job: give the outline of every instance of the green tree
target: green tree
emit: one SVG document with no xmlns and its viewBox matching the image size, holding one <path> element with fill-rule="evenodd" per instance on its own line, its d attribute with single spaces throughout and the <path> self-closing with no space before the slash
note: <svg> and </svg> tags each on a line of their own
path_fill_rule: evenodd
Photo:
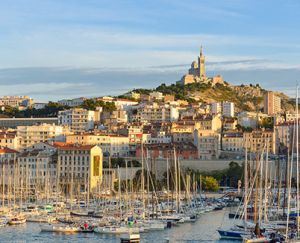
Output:
<svg viewBox="0 0 300 243">
<path fill-rule="evenodd" d="M 219 184 L 217 180 L 211 176 L 203 176 L 201 181 L 202 183 L 202 187 L 204 190 L 211 191 L 217 191 L 219 188 Z"/>
</svg>

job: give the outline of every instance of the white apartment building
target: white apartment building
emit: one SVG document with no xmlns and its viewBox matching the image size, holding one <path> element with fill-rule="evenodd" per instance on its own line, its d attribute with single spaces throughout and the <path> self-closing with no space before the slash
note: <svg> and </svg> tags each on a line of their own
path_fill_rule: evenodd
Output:
<svg viewBox="0 0 300 243">
<path fill-rule="evenodd" d="M 179 112 L 177 107 L 172 106 L 168 104 L 160 105 L 156 103 L 152 103 L 154 104 L 146 104 L 142 106 L 137 109 L 137 113 L 133 118 L 133 120 L 138 121 L 143 123 L 164 122 L 168 121 L 170 122 L 177 121 L 179 117 Z"/>
<path fill-rule="evenodd" d="M 152 134 L 143 134 L 143 143 L 146 144 L 162 144 L 171 143 L 172 141 L 172 137 L 168 135 L 163 131 L 161 131 L 157 133 L 156 136 Z"/>
<path fill-rule="evenodd" d="M 234 117 L 234 108 L 235 110 L 234 103 L 232 102 L 226 102 L 228 101 L 222 103 L 222 115 L 225 117 Z"/>
<path fill-rule="evenodd" d="M 98 122 L 100 119 L 100 110 L 94 111 L 88 110 L 81 108 L 75 108 L 67 110 L 59 111 L 58 118 L 58 123 L 59 125 L 68 126 L 72 132 L 84 132 L 89 130 L 93 130 L 95 125 L 95 122 Z"/>
<path fill-rule="evenodd" d="M 154 91 L 149 94 L 150 95 L 150 99 L 155 100 L 163 100 L 164 96 L 161 92 Z"/>
<path fill-rule="evenodd" d="M 37 143 L 44 142 L 51 140 L 58 141 L 64 141 L 65 137 L 65 136 L 68 132 L 68 129 L 64 128 L 64 127 L 52 124 L 39 124 L 41 125 L 25 126 L 18 126 L 17 129 L 17 135 L 20 139 L 21 141 L 20 145 L 20 149 L 24 149 Z"/>
</svg>

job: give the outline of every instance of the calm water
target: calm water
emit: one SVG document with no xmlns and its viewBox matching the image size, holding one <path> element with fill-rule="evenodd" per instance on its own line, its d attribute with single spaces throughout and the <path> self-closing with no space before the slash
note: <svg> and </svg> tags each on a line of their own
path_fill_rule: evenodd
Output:
<svg viewBox="0 0 300 243">
<path fill-rule="evenodd" d="M 194 223 L 186 223 L 167 230 L 141 234 L 141 242 L 150 242 L 154 243 L 166 242 L 165 238 L 169 238 L 171 242 L 190 242 L 188 243 L 197 242 L 218 242 L 218 234 L 215 230 L 221 226 L 228 226 L 232 224 L 232 221 L 228 219 L 227 211 L 217 211 L 204 214 Z M 82 234 L 71 234 L 71 235 L 52 233 L 40 232 L 39 224 L 33 223 L 26 223 L 28 224 L 17 226 L 8 226 L 0 229 L 0 243 L 13 242 L 17 243 L 38 242 L 70 242 L 74 243 L 83 242 L 95 242 L 100 243 L 105 242 L 109 243 L 114 242 L 120 242 L 120 239 L 116 236 L 111 236 L 92 233 Z M 225 243 L 227 241 L 219 241 Z"/>
</svg>

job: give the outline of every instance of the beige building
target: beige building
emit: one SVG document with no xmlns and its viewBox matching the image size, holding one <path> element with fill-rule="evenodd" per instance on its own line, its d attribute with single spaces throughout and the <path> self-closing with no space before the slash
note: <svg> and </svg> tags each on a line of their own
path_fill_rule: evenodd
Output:
<svg viewBox="0 0 300 243">
<path fill-rule="evenodd" d="M 59 100 L 58 103 L 59 104 L 65 106 L 74 107 L 82 105 L 86 99 L 87 98 L 81 97 L 80 98 L 68 99 Z"/>
<path fill-rule="evenodd" d="M 212 130 L 197 130 L 197 128 L 194 132 L 194 143 L 197 148 L 198 152 L 198 158 L 202 160 L 208 160 L 217 159 L 219 158 L 220 150 L 220 134 Z"/>
<path fill-rule="evenodd" d="M 59 125 L 66 126 L 68 126 L 72 132 L 84 132 L 89 130 L 93 130 L 96 122 L 99 122 L 100 118 L 101 108 L 100 108 L 95 111 L 88 110 L 81 108 L 74 108 L 67 110 L 59 111 L 58 116 L 58 121 Z"/>
<path fill-rule="evenodd" d="M 264 96 L 264 113 L 265 113 L 269 115 L 273 115 L 281 112 L 281 101 L 280 97 L 277 96 L 274 92 L 268 91 Z"/>
<path fill-rule="evenodd" d="M 21 141 L 20 137 L 17 136 L 16 131 L 13 131 L 3 130 L 1 131 L 0 132 L 0 147 L 6 147 L 11 149 L 18 150 L 20 149 L 20 145 Z"/>
<path fill-rule="evenodd" d="M 2 96 L 4 97 L 0 97 L 0 107 L 2 106 L 19 107 L 28 107 L 32 106 L 34 102 L 33 99 L 28 96 Z"/>
<path fill-rule="evenodd" d="M 52 124 L 39 124 L 41 125 L 25 126 L 18 126 L 17 129 L 17 137 L 19 137 L 21 141 L 20 145 L 20 149 L 24 149 L 37 143 L 49 141 L 51 140 L 56 141 L 62 141 L 65 139 L 65 135 L 68 134 L 68 129 L 64 128 L 64 127 Z"/>
<path fill-rule="evenodd" d="M 165 104 L 161 105 L 157 103 L 154 103 L 150 104 L 145 104 L 139 108 L 138 107 L 137 111 L 135 115 L 133 115 L 132 120 L 135 121 L 145 123 L 161 122 L 172 121 L 177 121 L 179 117 L 179 112 L 177 108 L 168 104 Z"/>
<path fill-rule="evenodd" d="M 239 132 L 227 132 L 229 133 L 224 133 L 222 137 L 222 149 L 223 151 L 242 152 L 244 149 L 244 142 L 243 133 Z"/>
<path fill-rule="evenodd" d="M 221 116 L 202 116 L 196 120 L 195 128 L 199 129 L 200 130 L 212 130 L 216 132 L 220 132 L 222 127 L 222 121 L 220 117 Z"/>
<path fill-rule="evenodd" d="M 275 132 L 267 130 L 255 130 L 251 132 L 244 132 L 244 141 L 245 145 L 243 146 L 247 147 L 248 151 L 251 152 L 259 152 L 257 153 L 266 152 L 268 151 L 269 153 L 276 154 L 278 149 L 278 145 L 276 141 Z"/>
<path fill-rule="evenodd" d="M 29 189 L 35 189 L 37 194 L 41 192 L 49 193 L 48 196 L 52 192 L 52 188 L 56 186 L 56 172 L 57 158 L 54 150 L 50 151 L 44 150 L 32 150 L 30 151 L 25 151 L 19 154 L 18 155 L 17 160 L 18 170 L 23 183 L 23 187 L 28 190 Z"/>
<path fill-rule="evenodd" d="M 105 155 L 109 155 L 113 157 L 125 157 L 129 156 L 129 137 L 115 135 L 113 134 L 82 134 L 78 135 L 74 134 L 76 135 L 67 135 L 66 138 L 66 142 L 68 143 L 84 145 L 98 145 L 102 150 Z"/>
<path fill-rule="evenodd" d="M 63 143 L 54 143 L 58 151 L 57 171 L 59 179 L 59 185 L 63 193 L 67 195 L 79 195 L 82 193 L 100 193 L 100 187 L 102 182 L 102 178 L 103 160 L 102 150 L 99 146 L 89 145 L 78 145 Z"/>
</svg>

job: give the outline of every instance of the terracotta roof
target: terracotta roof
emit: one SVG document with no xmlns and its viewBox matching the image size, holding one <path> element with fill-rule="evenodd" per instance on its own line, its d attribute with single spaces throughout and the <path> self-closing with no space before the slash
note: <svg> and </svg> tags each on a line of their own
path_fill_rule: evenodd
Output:
<svg viewBox="0 0 300 243">
<path fill-rule="evenodd" d="M 18 151 L 11 149 L 7 147 L 4 147 L 0 148 L 0 154 L 11 153 L 20 153 Z"/>
<path fill-rule="evenodd" d="M 80 145 L 71 143 L 59 142 L 54 142 L 53 146 L 61 150 L 89 150 L 95 146 L 96 145 Z"/>
</svg>

